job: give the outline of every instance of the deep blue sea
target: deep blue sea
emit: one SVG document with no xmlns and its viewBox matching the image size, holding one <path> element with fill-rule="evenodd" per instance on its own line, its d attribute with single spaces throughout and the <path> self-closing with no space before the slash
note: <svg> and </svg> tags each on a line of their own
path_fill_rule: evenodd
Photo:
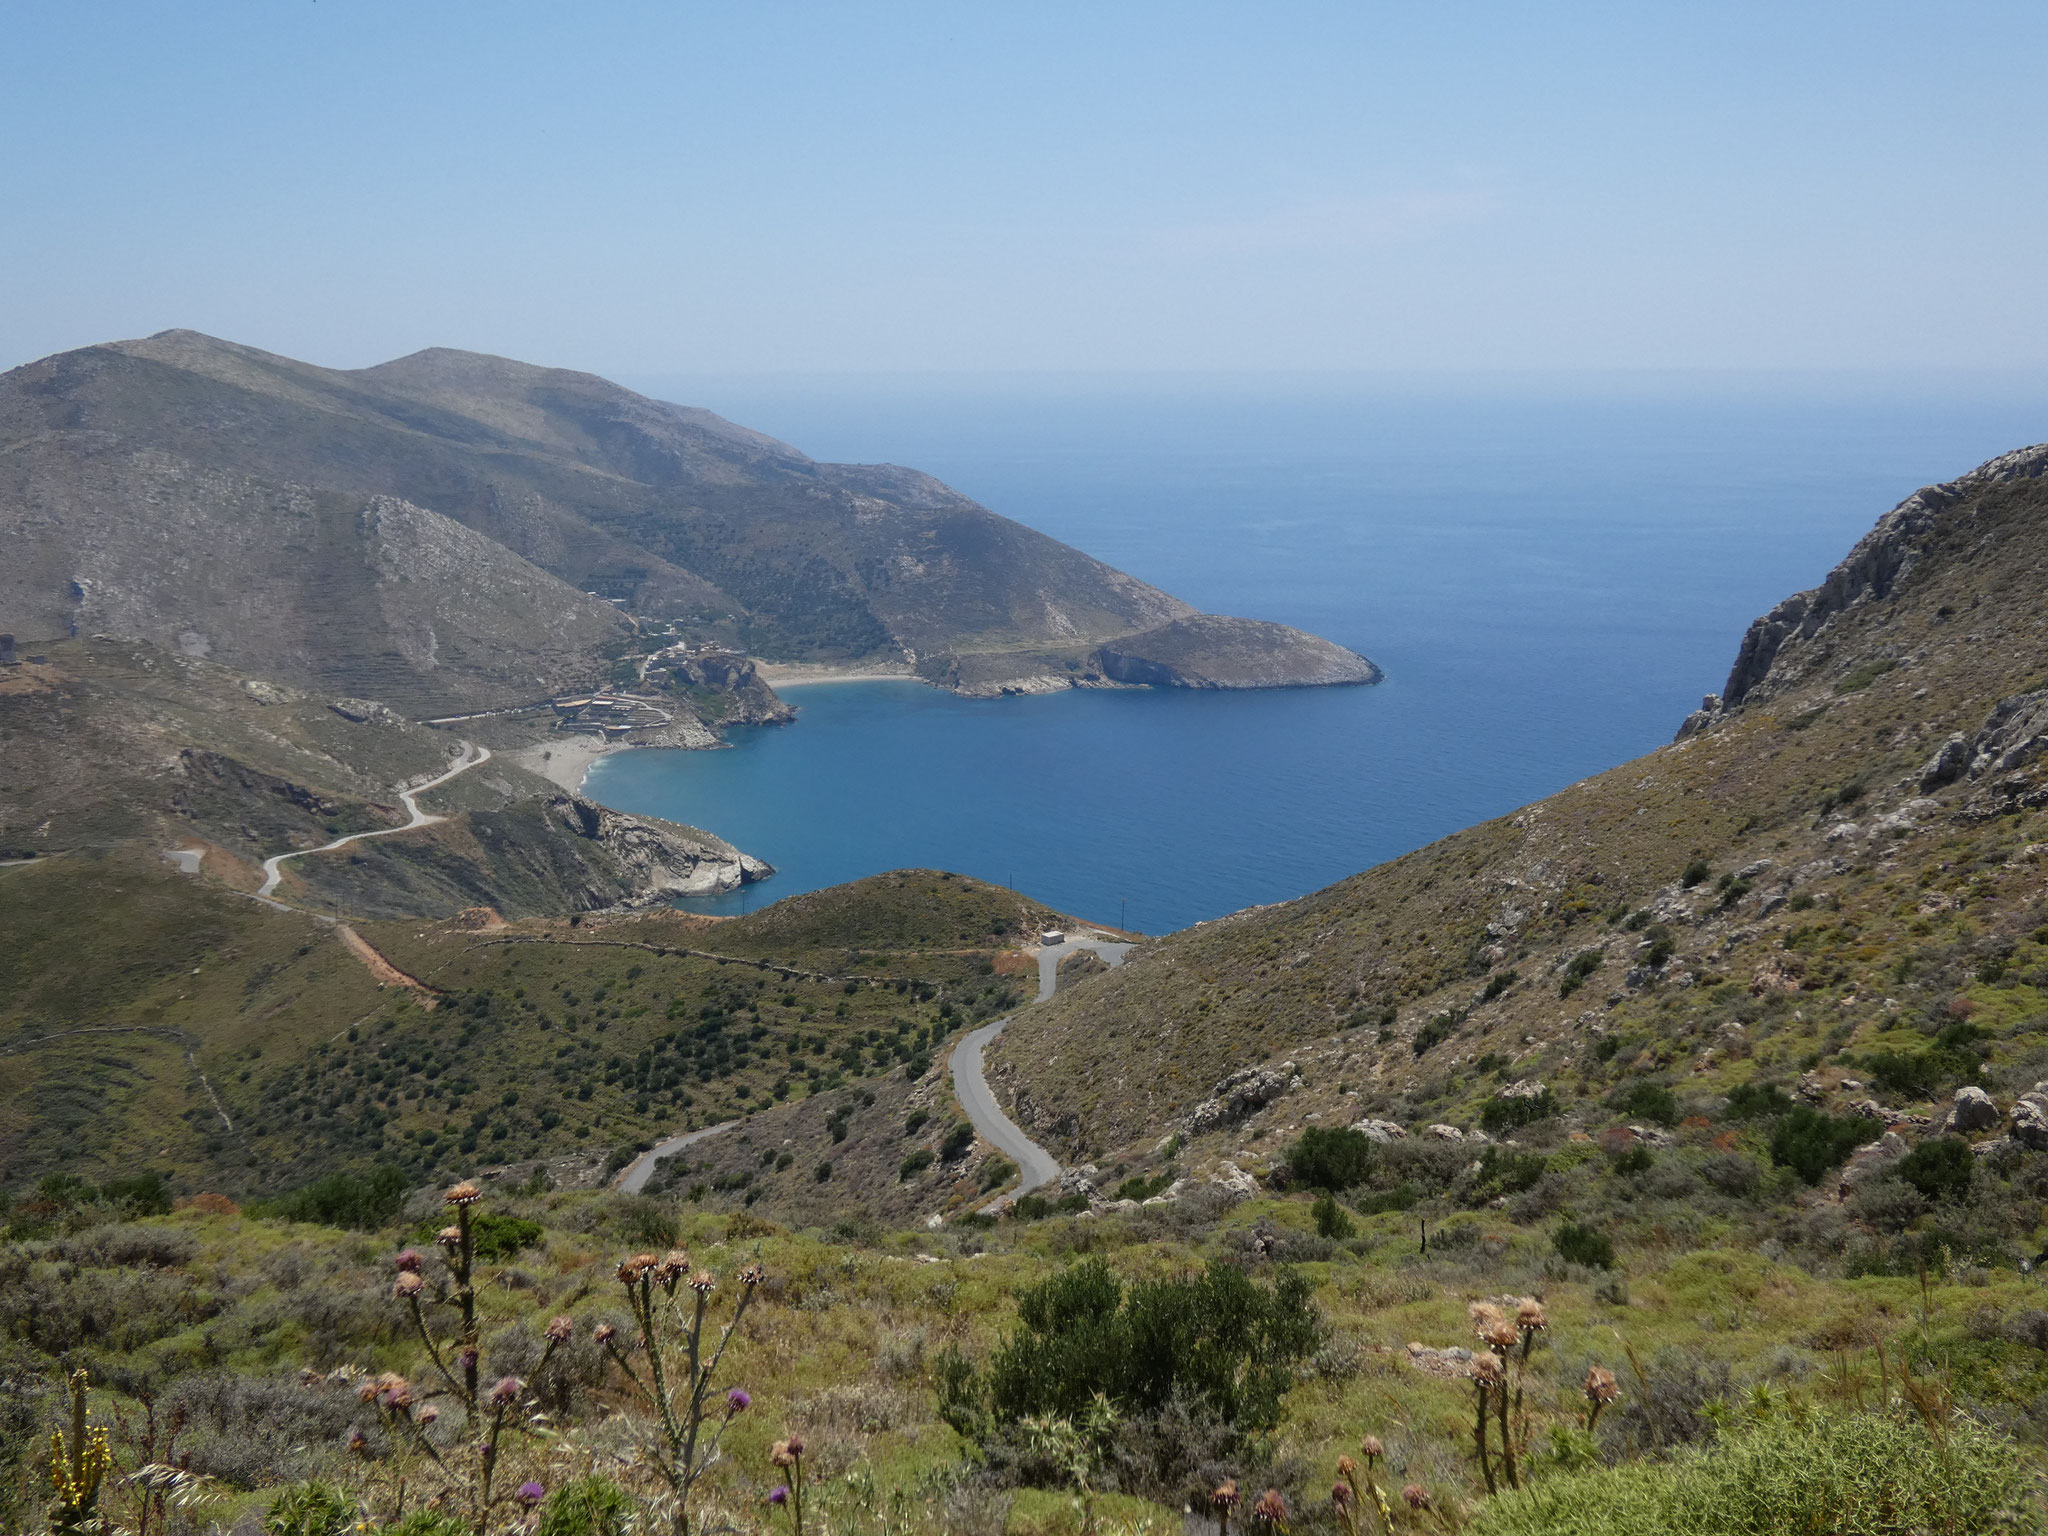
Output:
<svg viewBox="0 0 2048 1536">
<path fill-rule="evenodd" d="M 1362 651 L 1387 672 L 1379 686 L 1228 694 L 1136 690 L 969 702 L 908 682 L 791 687 L 797 724 L 735 732 L 731 751 L 622 753 L 599 763 L 587 786 L 604 803 L 709 828 L 778 867 L 770 883 L 696 906 L 725 912 L 897 866 L 938 866 L 1005 883 L 1083 918 L 1155 932 L 1311 890 L 1658 746 L 1724 677 L 1746 623 L 1789 592 L 1816 583 L 1878 516 L 1914 489 L 2048 434 L 2048 379 L 1966 377 L 1631 378 L 1457 380 L 643 379 L 648 392 L 709 407 L 824 459 L 904 463 L 1206 609 L 1296 624 Z"/>
</svg>

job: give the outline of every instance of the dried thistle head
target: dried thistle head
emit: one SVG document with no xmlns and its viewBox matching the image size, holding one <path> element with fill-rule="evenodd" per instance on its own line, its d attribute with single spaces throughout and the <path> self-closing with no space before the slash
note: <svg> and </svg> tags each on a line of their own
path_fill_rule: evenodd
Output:
<svg viewBox="0 0 2048 1536">
<path fill-rule="evenodd" d="M 1616 1400 L 1619 1395 L 1618 1384 L 1613 1372 L 1596 1364 L 1590 1366 L 1581 1387 L 1589 1402 L 1603 1406 Z"/>
<path fill-rule="evenodd" d="M 643 1274 L 658 1268 L 660 1261 L 651 1253 L 641 1253 L 629 1257 L 621 1262 L 615 1272 L 618 1279 L 629 1287 L 637 1284 Z"/>
<path fill-rule="evenodd" d="M 396 1277 L 393 1288 L 393 1296 L 400 1299 L 411 1299 L 419 1296 L 424 1291 L 424 1278 L 418 1271 L 406 1270 L 399 1273 Z"/>
<path fill-rule="evenodd" d="M 673 1248 L 664 1255 L 655 1268 L 656 1280 L 671 1286 L 689 1272 L 691 1263 L 689 1254 L 682 1248 Z"/>
<path fill-rule="evenodd" d="M 1498 1384 L 1504 1379 L 1503 1367 L 1497 1357 L 1489 1353 L 1476 1355 L 1471 1362 L 1471 1376 L 1482 1390 Z"/>
<path fill-rule="evenodd" d="M 394 1260 L 395 1268 L 400 1272 L 417 1273 L 422 1269 L 423 1258 L 417 1250 L 409 1247 L 398 1254 Z"/>
<path fill-rule="evenodd" d="M 550 1320 L 543 1333 L 547 1340 L 557 1344 L 566 1343 L 573 1337 L 574 1327 L 572 1319 L 566 1315 L 558 1315 Z"/>
<path fill-rule="evenodd" d="M 473 1182 L 465 1180 L 448 1189 L 444 1194 L 444 1202 L 449 1205 L 460 1207 L 472 1206 L 483 1198 L 483 1191 Z"/>
<path fill-rule="evenodd" d="M 1547 1328 L 1547 1315 L 1542 1303 L 1534 1298 L 1523 1298 L 1517 1308 L 1515 1324 L 1522 1333 L 1533 1333 Z"/>
<path fill-rule="evenodd" d="M 700 1269 L 691 1275 L 688 1281 L 689 1288 L 701 1295 L 708 1295 L 715 1287 L 715 1280 L 709 1271 Z"/>
<path fill-rule="evenodd" d="M 516 1402 L 524 1388 L 524 1383 L 517 1378 L 509 1375 L 500 1379 L 491 1390 L 490 1401 L 494 1407 L 505 1408 Z"/>
<path fill-rule="evenodd" d="M 600 1345 L 606 1344 L 616 1336 L 617 1330 L 610 1322 L 600 1322 L 593 1330 L 593 1340 Z"/>
<path fill-rule="evenodd" d="M 1220 1509 L 1228 1510 L 1238 1503 L 1240 1495 L 1239 1487 L 1235 1479 L 1227 1478 L 1216 1487 L 1211 1496 L 1211 1502 Z"/>
<path fill-rule="evenodd" d="M 1409 1483 L 1402 1488 L 1402 1498 L 1409 1507 L 1417 1511 L 1427 1511 L 1433 1509 L 1433 1500 L 1426 1490 L 1417 1484 Z"/>
<path fill-rule="evenodd" d="M 738 1277 L 742 1285 L 750 1289 L 758 1286 L 765 1282 L 766 1276 L 764 1267 L 758 1263 L 751 1263 L 741 1269 Z"/>
<path fill-rule="evenodd" d="M 1505 1321 L 1505 1315 L 1499 1307 L 1491 1302 L 1481 1301 L 1472 1303 L 1468 1307 L 1468 1315 L 1472 1323 L 1476 1334 L 1483 1338 L 1488 1328 L 1498 1325 Z"/>
<path fill-rule="evenodd" d="M 438 1230 L 435 1239 L 436 1243 L 444 1247 L 453 1248 L 459 1246 L 461 1241 L 461 1227 L 452 1225 Z"/>
<path fill-rule="evenodd" d="M 1354 1476 L 1357 1470 L 1357 1463 L 1348 1455 L 1340 1455 L 1336 1464 L 1336 1468 L 1340 1476 L 1348 1479 Z"/>
<path fill-rule="evenodd" d="M 1377 1436 L 1367 1435 L 1361 1443 L 1361 1451 L 1367 1458 L 1369 1465 L 1375 1463 L 1384 1456 L 1384 1445 Z"/>
<path fill-rule="evenodd" d="M 1480 1331 L 1480 1339 L 1496 1352 L 1504 1352 L 1514 1347 L 1520 1340 L 1521 1334 L 1514 1324 L 1503 1319 L 1490 1324 Z"/>
<path fill-rule="evenodd" d="M 1287 1508 L 1284 1498 L 1276 1488 L 1269 1488 L 1260 1495 L 1253 1508 L 1253 1519 L 1262 1523 L 1275 1526 L 1283 1524 L 1287 1517 Z"/>
</svg>

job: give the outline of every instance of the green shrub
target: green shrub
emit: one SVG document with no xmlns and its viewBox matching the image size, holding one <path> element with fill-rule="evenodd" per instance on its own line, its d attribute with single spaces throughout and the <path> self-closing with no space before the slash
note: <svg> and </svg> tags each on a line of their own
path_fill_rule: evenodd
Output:
<svg viewBox="0 0 2048 1536">
<path fill-rule="evenodd" d="M 921 1108 L 912 1110 L 906 1117 L 904 1128 L 905 1136 L 915 1135 L 931 1118 L 929 1112 Z"/>
<path fill-rule="evenodd" d="M 1309 1188 L 1330 1191 L 1346 1190 L 1364 1182 L 1370 1176 L 1376 1160 L 1376 1144 L 1361 1132 L 1345 1128 L 1310 1127 L 1287 1149 L 1284 1158 L 1289 1182 Z"/>
<path fill-rule="evenodd" d="M 1355 1236 L 1356 1226 L 1350 1216 L 1334 1197 L 1326 1193 L 1316 1200 L 1311 1208 L 1317 1234 L 1330 1241 L 1341 1241 Z"/>
<path fill-rule="evenodd" d="M 1770 1118 L 1790 1113 L 1795 1103 L 1773 1084 L 1749 1083 L 1732 1088 L 1727 1095 L 1729 1116 L 1738 1119 Z"/>
<path fill-rule="evenodd" d="M 355 1501 L 335 1487 L 316 1480 L 287 1486 L 272 1501 L 261 1523 L 265 1536 L 341 1536 L 354 1525 L 357 1513 Z"/>
<path fill-rule="evenodd" d="M 471 1221 L 475 1237 L 475 1254 L 479 1260 L 496 1263 L 508 1260 L 519 1252 L 540 1242 L 546 1233 L 540 1222 L 487 1212 L 477 1212 Z"/>
<path fill-rule="evenodd" d="M 975 1142 L 975 1133 L 970 1123 L 960 1122 L 951 1127 L 940 1144 L 939 1153 L 942 1160 L 952 1162 L 965 1155 Z"/>
<path fill-rule="evenodd" d="M 548 1495 L 540 1509 L 532 1536 L 625 1536 L 631 1527 L 634 1508 L 629 1496 L 615 1484 L 600 1476 L 590 1476 L 570 1481 Z"/>
<path fill-rule="evenodd" d="M 1019 1294 L 1019 1328 L 989 1362 L 985 1397 L 995 1419 L 1009 1424 L 1028 1416 L 1055 1414 L 1078 1420 L 1099 1391 L 1127 1417 L 1159 1414 L 1171 1404 L 1197 1405 L 1234 1434 L 1262 1432 L 1276 1427 L 1297 1365 L 1312 1354 L 1323 1334 L 1307 1279 L 1283 1269 L 1270 1289 L 1257 1284 L 1235 1265 L 1216 1261 L 1200 1276 L 1144 1281 L 1125 1287 L 1099 1257 L 1082 1261 Z"/>
<path fill-rule="evenodd" d="M 1680 1107 L 1675 1095 L 1667 1086 L 1638 1080 L 1617 1091 L 1609 1099 L 1609 1105 L 1625 1118 L 1644 1120 L 1667 1127 L 1676 1124 L 1680 1117 Z"/>
<path fill-rule="evenodd" d="M 1897 1176 L 1929 1199 L 1954 1198 L 1966 1192 L 1973 1176 L 1975 1159 L 1968 1143 L 1959 1137 L 1948 1136 L 1922 1143 L 1900 1160 L 1896 1167 Z"/>
<path fill-rule="evenodd" d="M 1599 970 L 1605 959 L 1605 951 L 1594 949 L 1580 952 L 1566 966 L 1560 981 L 1559 992 L 1560 997 L 1568 997 L 1582 986 L 1589 977 Z"/>
<path fill-rule="evenodd" d="M 1520 1128 L 1556 1114 L 1556 1102 L 1550 1090 L 1546 1088 L 1534 1096 L 1495 1097 L 1487 1101 L 1481 1112 L 1482 1127 L 1491 1134 Z"/>
<path fill-rule="evenodd" d="M 100 1185 L 100 1198 L 134 1215 L 168 1215 L 173 1207 L 171 1193 L 160 1174 L 152 1171 L 128 1176 L 118 1176 Z"/>
<path fill-rule="evenodd" d="M 1706 880 L 1711 875 L 1711 868 L 1705 860 L 1696 858 L 1688 863 L 1681 874 L 1680 881 L 1681 886 L 1688 889 L 1697 885 Z"/>
<path fill-rule="evenodd" d="M 935 1156 L 931 1150 L 921 1148 L 908 1155 L 899 1166 L 899 1181 L 906 1181 L 921 1173 L 935 1162 Z"/>
<path fill-rule="evenodd" d="M 1499 1196 L 1525 1193 L 1539 1183 L 1550 1162 L 1544 1155 L 1497 1146 L 1487 1146 L 1471 1179 L 1465 1198 L 1467 1205 L 1482 1205 Z"/>
<path fill-rule="evenodd" d="M 343 1172 L 333 1173 L 275 1199 L 253 1204 L 251 1214 L 345 1228 L 372 1229 L 386 1225 L 396 1217 L 410 1180 L 397 1168 L 377 1167 L 366 1178 Z"/>
<path fill-rule="evenodd" d="M 1150 1177 L 1134 1176 L 1123 1181 L 1114 1192 L 1112 1199 L 1142 1201 L 1163 1193 L 1172 1183 L 1173 1175 L 1170 1170 L 1163 1170 Z"/>
<path fill-rule="evenodd" d="M 1611 1238 L 1589 1225 L 1567 1222 L 1559 1227 L 1554 1239 L 1555 1250 L 1564 1260 L 1589 1268 L 1612 1269 L 1616 1262 L 1616 1252 Z"/>
<path fill-rule="evenodd" d="M 1450 1038 L 1465 1018 L 1460 1010 L 1449 1010 L 1434 1016 L 1418 1031 L 1411 1042 L 1412 1055 L 1419 1057 L 1438 1044 Z"/>
<path fill-rule="evenodd" d="M 1710 1449 L 1683 1452 L 1670 1462 L 1552 1475 L 1525 1490 L 1486 1500 L 1469 1528 L 1473 1536 L 1866 1536 L 1905 1536 L 1932 1531 L 1957 1536 L 2040 1530 L 2039 1517 L 2028 1506 L 2028 1475 L 2016 1445 L 1967 1419 L 1951 1419 L 1937 1440 L 1917 1418 L 1809 1411 L 1731 1429 Z"/>
<path fill-rule="evenodd" d="M 1817 1184 L 1828 1172 L 1843 1163 L 1855 1148 L 1875 1138 L 1881 1129 L 1876 1122 L 1830 1115 L 1799 1103 L 1774 1126 L 1768 1147 L 1774 1165 L 1791 1168 L 1809 1185 Z"/>
<path fill-rule="evenodd" d="M 1019 1170 L 1016 1165 L 999 1156 L 991 1156 L 983 1165 L 979 1185 L 981 1192 L 993 1190 L 1017 1176 Z"/>
</svg>

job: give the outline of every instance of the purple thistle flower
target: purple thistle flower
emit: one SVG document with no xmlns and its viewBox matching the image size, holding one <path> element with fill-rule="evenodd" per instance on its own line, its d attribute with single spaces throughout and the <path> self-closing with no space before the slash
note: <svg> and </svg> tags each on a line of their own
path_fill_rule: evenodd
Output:
<svg viewBox="0 0 2048 1536">
<path fill-rule="evenodd" d="M 545 1488 L 537 1481 L 527 1481 L 520 1486 L 515 1496 L 520 1503 L 529 1507 L 539 1503 L 545 1496 Z"/>
<path fill-rule="evenodd" d="M 741 1388 L 733 1388 L 728 1392 L 727 1397 L 730 1412 L 737 1413 L 746 1409 L 751 1405 L 751 1395 Z"/>
<path fill-rule="evenodd" d="M 493 1405 L 502 1408 L 516 1402 L 525 1385 L 516 1377 L 505 1376 L 491 1390 L 490 1399 Z"/>
<path fill-rule="evenodd" d="M 768 1496 L 768 1502 L 773 1505 L 781 1505 L 787 1503 L 790 1495 L 790 1491 L 786 1484 L 775 1488 Z"/>
<path fill-rule="evenodd" d="M 422 1265 L 422 1257 L 416 1249 L 408 1248 L 396 1256 L 394 1261 L 396 1269 L 402 1272 L 420 1272 Z"/>
</svg>

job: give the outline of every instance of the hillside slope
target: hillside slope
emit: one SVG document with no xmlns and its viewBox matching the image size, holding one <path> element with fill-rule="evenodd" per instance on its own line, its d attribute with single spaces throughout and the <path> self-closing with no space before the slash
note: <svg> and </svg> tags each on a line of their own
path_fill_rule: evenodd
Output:
<svg viewBox="0 0 2048 1536">
<path fill-rule="evenodd" d="M 1751 629 L 1729 683 L 1671 746 L 1299 900 L 1239 914 L 1168 937 L 1018 1019 L 994 1058 L 1018 1117 L 1069 1159 L 1144 1144 L 1177 1125 L 1233 1071 L 1287 1055 L 1303 1083 L 1258 1114 L 1211 1135 L 1211 1150 L 1245 1151 L 1309 1117 L 1474 1124 L 1503 1087 L 1540 1080 L 1579 1125 L 1614 1116 L 1599 1100 L 1629 1076 L 1688 1098 L 1769 1080 L 1843 1107 L 1869 1097 L 1872 1057 L 1922 1057 L 1957 1019 L 1973 1019 L 1975 1056 L 1949 1044 L 1921 1077 L 1897 1071 L 1875 1107 L 1889 1117 L 1918 1111 L 1966 1078 L 2014 1093 L 2048 1072 L 2039 1033 L 2048 1021 L 2048 777 L 2039 758 L 2048 724 L 2048 446 L 2011 454 L 1902 503 L 1816 590 L 1789 600 Z"/>
<path fill-rule="evenodd" d="M 649 400 L 593 376 L 438 348 L 361 371 L 328 370 L 187 331 L 58 354 L 0 377 L 0 530 L 26 554 L 0 573 L 0 628 L 39 638 L 100 632 L 182 646 L 270 676 L 441 708 L 520 701 L 608 659 L 619 613 L 775 659 L 913 660 L 1050 648 L 1073 660 L 1080 681 L 1091 646 L 1160 633 L 1155 681 L 1176 682 L 1174 623 L 1196 617 L 1190 606 L 1051 538 L 990 512 L 926 475 L 892 466 L 828 465 L 708 413 Z M 1369 662 L 1285 627 L 1245 622 L 1262 684 L 1374 680 Z"/>
</svg>

